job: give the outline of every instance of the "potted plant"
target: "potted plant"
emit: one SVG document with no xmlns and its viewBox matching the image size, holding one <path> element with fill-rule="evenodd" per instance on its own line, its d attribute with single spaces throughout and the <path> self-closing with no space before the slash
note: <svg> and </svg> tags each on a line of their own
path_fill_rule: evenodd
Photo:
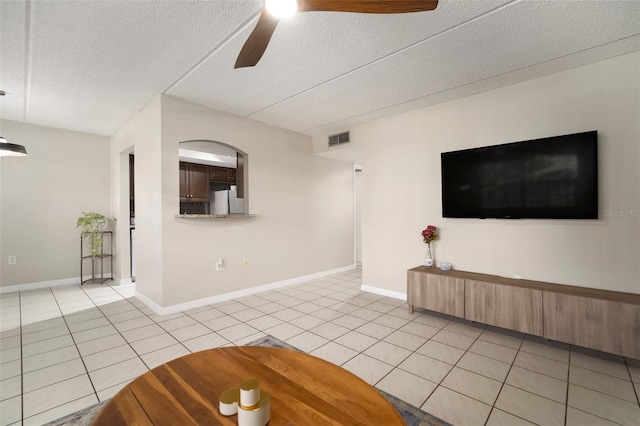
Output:
<svg viewBox="0 0 640 426">
<path fill-rule="evenodd" d="M 81 239 L 91 251 L 91 254 L 94 258 L 102 254 L 101 252 L 103 240 L 103 236 L 102 232 L 106 229 L 108 223 L 115 220 L 114 218 L 110 218 L 98 213 L 92 212 L 82 212 L 83 214 L 77 220 L 77 228 L 81 228 Z"/>
</svg>

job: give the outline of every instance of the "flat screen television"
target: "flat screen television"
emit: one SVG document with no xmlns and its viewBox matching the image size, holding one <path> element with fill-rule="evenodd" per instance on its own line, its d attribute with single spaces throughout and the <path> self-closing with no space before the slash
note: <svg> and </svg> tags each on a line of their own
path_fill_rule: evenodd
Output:
<svg viewBox="0 0 640 426">
<path fill-rule="evenodd" d="M 454 218 L 495 218 L 516 219 L 525 218 L 548 219 L 598 219 L 598 188 L 597 131 L 580 133 L 451 152 L 441 153 L 442 195 L 442 207 L 443 217 Z"/>
</svg>

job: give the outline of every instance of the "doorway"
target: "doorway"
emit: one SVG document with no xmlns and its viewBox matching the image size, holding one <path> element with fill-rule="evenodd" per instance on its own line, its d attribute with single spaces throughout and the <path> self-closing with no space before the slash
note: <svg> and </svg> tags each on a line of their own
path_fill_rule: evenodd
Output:
<svg viewBox="0 0 640 426">
<path fill-rule="evenodd" d="M 355 258 L 355 262 L 356 266 L 361 266 L 362 262 L 362 187 L 363 167 L 357 164 L 354 164 L 354 236 Z"/>
</svg>

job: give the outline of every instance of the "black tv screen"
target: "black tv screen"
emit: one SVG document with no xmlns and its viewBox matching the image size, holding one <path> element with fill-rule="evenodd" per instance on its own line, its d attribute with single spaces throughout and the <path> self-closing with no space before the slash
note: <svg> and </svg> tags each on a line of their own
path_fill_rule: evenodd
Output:
<svg viewBox="0 0 640 426">
<path fill-rule="evenodd" d="M 442 179 L 442 205 L 443 217 L 456 218 L 504 218 L 513 219 L 526 218 L 549 219 L 598 219 L 597 131 L 580 133 L 451 152 L 441 153 Z"/>
</svg>

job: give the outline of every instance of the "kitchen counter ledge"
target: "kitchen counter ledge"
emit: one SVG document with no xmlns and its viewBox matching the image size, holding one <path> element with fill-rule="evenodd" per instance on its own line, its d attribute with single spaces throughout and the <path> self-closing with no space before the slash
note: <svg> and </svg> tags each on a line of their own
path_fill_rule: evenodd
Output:
<svg viewBox="0 0 640 426">
<path fill-rule="evenodd" d="M 177 214 L 173 217 L 183 219 L 216 219 L 239 218 L 253 218 L 257 216 L 254 214 L 241 214 L 236 213 L 232 214 Z"/>
</svg>

